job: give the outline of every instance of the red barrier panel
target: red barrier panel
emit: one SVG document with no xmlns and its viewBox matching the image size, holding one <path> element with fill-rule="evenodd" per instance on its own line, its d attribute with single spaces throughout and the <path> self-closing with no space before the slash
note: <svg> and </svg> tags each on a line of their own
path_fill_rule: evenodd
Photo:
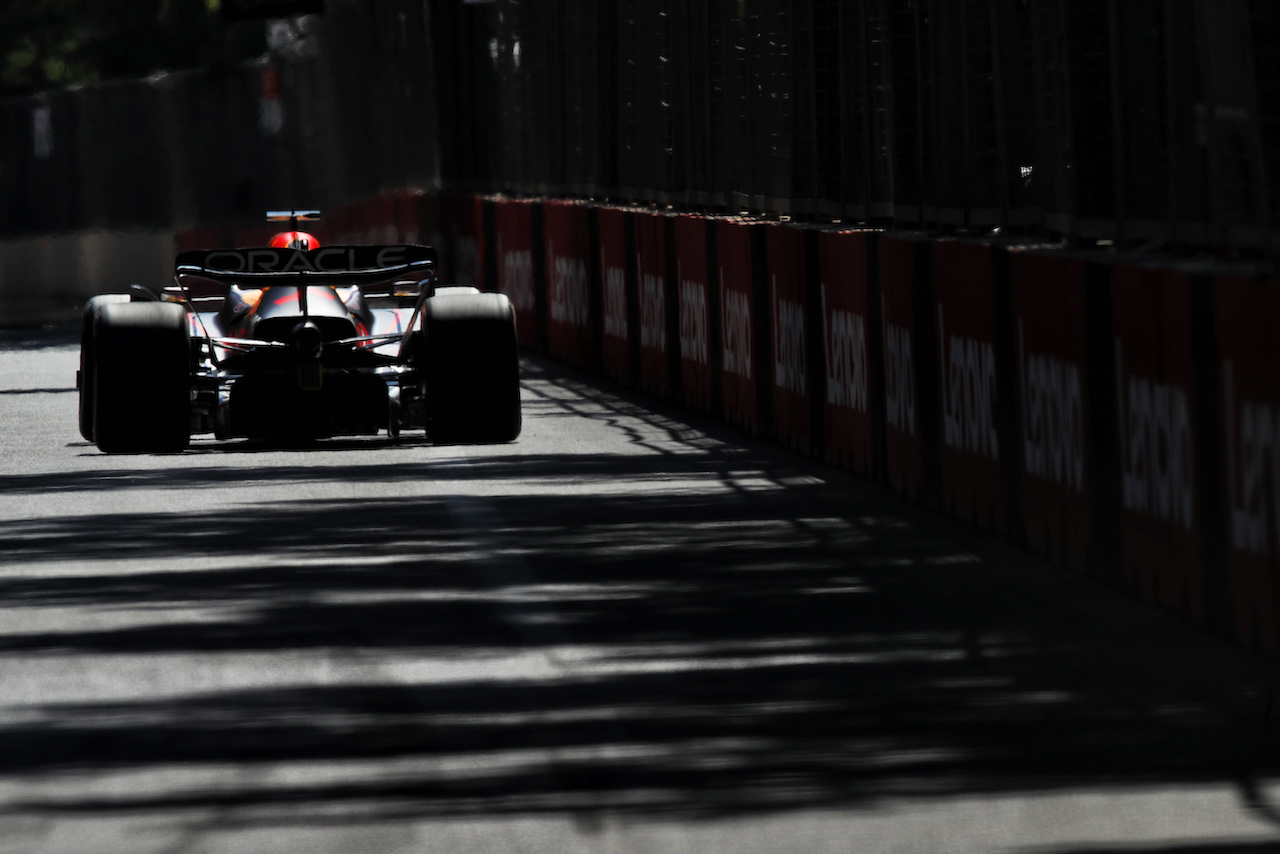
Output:
<svg viewBox="0 0 1280 854">
<path fill-rule="evenodd" d="M 591 368 L 594 362 L 591 329 L 589 263 L 591 251 L 588 215 L 588 207 L 570 202 L 550 201 L 544 204 L 545 220 L 546 272 L 548 287 L 548 344 L 551 355 L 583 368 Z"/>
<path fill-rule="evenodd" d="M 524 349 L 535 349 L 537 340 L 532 241 L 532 225 L 533 203 L 527 201 L 502 200 L 495 202 L 495 222 L 498 277 L 497 290 L 507 295 L 515 311 L 519 344 Z"/>
<path fill-rule="evenodd" d="M 899 495 L 914 501 L 920 500 L 923 487 L 922 443 L 917 415 L 918 370 L 915 361 L 914 285 L 916 241 L 882 236 L 879 240 L 879 264 L 885 368 L 885 422 L 886 470 L 890 486 Z"/>
<path fill-rule="evenodd" d="M 1000 404 L 1013 402 L 1012 390 L 1000 389 L 997 379 L 993 247 L 947 240 L 933 244 L 934 303 L 937 325 L 942 433 L 941 469 L 944 506 L 954 515 L 989 531 L 1004 528 L 998 425 Z"/>
<path fill-rule="evenodd" d="M 1118 267 L 1113 270 L 1112 309 L 1118 396 L 1122 500 L 1122 548 L 1125 577 L 1148 599 L 1177 612 L 1188 611 L 1198 623 L 1203 616 L 1199 515 L 1196 505 L 1196 445 L 1193 427 L 1192 370 L 1188 276 L 1180 272 L 1133 267 Z"/>
<path fill-rule="evenodd" d="M 773 377 L 773 420 L 777 441 L 802 454 L 808 454 L 810 446 L 810 406 L 807 367 L 806 317 L 807 305 L 805 290 L 806 274 L 805 231 L 787 225 L 774 224 L 765 226 L 766 262 L 770 293 L 771 363 L 768 367 Z"/>
<path fill-rule="evenodd" d="M 369 200 L 367 217 L 368 229 L 365 242 L 370 245 L 391 245 L 403 242 L 399 219 L 398 201 L 396 195 L 391 193 L 382 193 Z"/>
<path fill-rule="evenodd" d="M 321 225 L 325 234 L 319 235 L 324 242 L 334 244 L 348 244 L 357 245 L 362 242 L 363 235 L 356 233 L 357 225 L 360 220 L 361 208 L 358 203 L 353 203 L 328 211 L 323 211 Z"/>
<path fill-rule="evenodd" d="M 757 406 L 756 373 L 760 368 L 755 363 L 754 319 L 756 310 L 752 274 L 752 226 L 748 223 L 722 219 L 716 223 L 717 256 L 716 264 L 721 312 L 722 384 L 721 393 L 725 420 L 730 424 L 744 429 L 753 434 L 760 432 Z"/>
<path fill-rule="evenodd" d="M 474 218 L 476 229 L 476 269 L 473 285 L 483 292 L 496 291 L 498 287 L 496 263 L 490 264 L 490 252 L 496 260 L 496 220 L 494 220 L 492 206 L 496 203 L 478 195 L 475 200 Z M 486 210 L 489 220 L 486 221 Z M 494 245 L 490 246 L 491 240 Z"/>
<path fill-rule="evenodd" d="M 419 241 L 436 249 L 438 254 L 442 255 L 446 241 L 444 230 L 443 202 L 438 194 L 423 194 L 417 197 L 417 217 Z"/>
<path fill-rule="evenodd" d="M 1023 519 L 1029 548 L 1075 569 L 1083 569 L 1091 553 L 1089 416 L 1086 362 L 1085 262 L 1063 256 L 1014 251 L 1010 256 L 1011 295 L 1017 352 L 1018 387 L 1020 403 Z"/>
<path fill-rule="evenodd" d="M 615 381 L 629 383 L 631 379 L 630 348 L 628 334 L 628 317 L 626 283 L 627 266 L 625 225 L 627 213 L 617 208 L 600 208 L 597 212 L 601 274 L 603 290 L 603 309 L 602 364 L 605 374 Z"/>
<path fill-rule="evenodd" d="M 422 235 L 419 217 L 419 197 L 423 194 L 415 191 L 404 191 L 395 194 L 393 198 L 394 215 L 399 234 L 399 241 L 408 244 L 418 244 L 422 242 Z"/>
<path fill-rule="evenodd" d="M 1276 317 L 1280 317 L 1280 294 L 1276 281 L 1224 276 L 1215 282 L 1216 310 L 1225 444 L 1228 559 L 1228 575 L 1237 632 L 1241 643 L 1273 653 L 1280 649 L 1280 564 L 1280 514 L 1280 355 L 1274 346 Z"/>
<path fill-rule="evenodd" d="M 675 223 L 675 237 L 679 286 L 679 319 L 681 366 L 681 392 L 685 405 L 705 414 L 712 411 L 712 378 L 710 364 L 710 349 L 713 344 L 710 334 L 708 294 L 707 219 L 696 216 L 678 216 Z"/>
<path fill-rule="evenodd" d="M 667 353 L 666 294 L 666 270 L 665 215 L 638 213 L 633 216 L 635 238 L 641 346 L 640 353 L 641 387 L 651 393 L 665 396 L 669 390 L 669 361 Z"/>
<path fill-rule="evenodd" d="M 866 324 L 868 315 L 867 262 L 867 234 L 863 232 L 843 232 L 823 231 L 818 236 L 818 272 L 822 305 L 822 334 L 826 377 L 824 441 L 826 462 L 866 475 L 872 472 L 872 439 L 869 409 L 869 368 Z"/>
<path fill-rule="evenodd" d="M 381 242 L 385 230 L 380 227 L 381 218 L 394 216 L 381 197 L 371 197 L 354 202 L 333 211 L 322 211 L 322 219 L 316 226 L 320 231 L 316 234 L 324 242 L 336 244 L 365 245 Z"/>
<path fill-rule="evenodd" d="M 475 285 L 477 281 L 483 256 L 483 201 L 479 196 L 462 195 L 453 197 L 451 206 L 452 254 L 445 259 L 448 264 L 443 275 L 445 284 Z"/>
</svg>

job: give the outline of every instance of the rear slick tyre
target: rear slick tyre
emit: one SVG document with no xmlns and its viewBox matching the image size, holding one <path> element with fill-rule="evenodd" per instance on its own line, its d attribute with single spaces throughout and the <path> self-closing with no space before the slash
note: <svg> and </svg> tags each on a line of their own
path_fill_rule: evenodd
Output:
<svg viewBox="0 0 1280 854">
<path fill-rule="evenodd" d="M 174 303 L 109 303 L 98 308 L 93 328 L 94 442 L 106 453 L 176 453 L 188 447 L 190 432 L 190 338 L 186 310 Z"/>
<path fill-rule="evenodd" d="M 105 294 L 92 297 L 85 305 L 82 311 L 80 365 L 77 374 L 77 387 L 79 391 L 79 429 L 83 438 L 90 442 L 94 442 L 94 412 L 96 383 L 93 367 L 95 359 L 95 346 L 94 327 L 98 311 L 104 304 L 130 302 L 129 296 L 124 294 Z"/>
<path fill-rule="evenodd" d="M 428 431 L 433 444 L 482 444 L 511 442 L 519 436 L 522 426 L 519 380 L 519 362 L 514 313 L 506 296 L 494 293 L 438 295 L 427 300 L 423 313 L 423 327 L 414 355 L 426 384 Z"/>
</svg>

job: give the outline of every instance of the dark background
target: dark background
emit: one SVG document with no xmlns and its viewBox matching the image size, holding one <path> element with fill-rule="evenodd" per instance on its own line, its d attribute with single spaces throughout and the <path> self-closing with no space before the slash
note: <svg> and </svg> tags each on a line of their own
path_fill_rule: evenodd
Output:
<svg viewBox="0 0 1280 854">
<path fill-rule="evenodd" d="M 1280 156 L 1280 6 L 1267 0 L 713 0 L 707 2 L 558 0 L 329 0 L 325 15 L 227 24 L 196 0 L 89 4 L 53 0 L 0 12 L 6 99 L 0 108 L 0 234 L 256 222 L 266 207 L 341 205 L 384 190 L 410 188 L 574 197 L 816 220 L 868 221 L 897 227 L 1010 232 L 1077 239 L 1265 253 L 1272 247 Z M 279 77 L 279 132 L 263 129 L 264 67 Z M 44 108 L 51 132 L 36 140 L 36 113 Z"/>
</svg>

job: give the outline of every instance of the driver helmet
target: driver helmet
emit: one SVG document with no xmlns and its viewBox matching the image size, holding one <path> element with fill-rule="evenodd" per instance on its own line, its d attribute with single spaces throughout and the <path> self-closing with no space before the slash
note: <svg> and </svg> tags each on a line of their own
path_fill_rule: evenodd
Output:
<svg viewBox="0 0 1280 854">
<path fill-rule="evenodd" d="M 297 231 L 288 231 L 276 234 L 271 240 L 269 244 L 271 248 L 289 248 L 305 250 L 312 250 L 319 247 L 319 241 L 309 233 Z"/>
</svg>

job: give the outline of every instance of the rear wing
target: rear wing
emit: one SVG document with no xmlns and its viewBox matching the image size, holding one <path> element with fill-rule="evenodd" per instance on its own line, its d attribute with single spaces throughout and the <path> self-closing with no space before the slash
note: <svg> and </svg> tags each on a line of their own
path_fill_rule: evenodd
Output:
<svg viewBox="0 0 1280 854">
<path fill-rule="evenodd" d="M 388 245 L 384 246 L 328 246 L 310 250 L 279 248 L 223 249 L 186 252 L 178 255 L 175 264 L 175 277 L 180 284 L 191 278 L 257 288 L 279 285 L 327 284 L 338 285 L 377 285 L 405 279 L 423 281 L 432 277 L 437 261 L 437 254 L 434 248 L 418 245 Z"/>
</svg>

